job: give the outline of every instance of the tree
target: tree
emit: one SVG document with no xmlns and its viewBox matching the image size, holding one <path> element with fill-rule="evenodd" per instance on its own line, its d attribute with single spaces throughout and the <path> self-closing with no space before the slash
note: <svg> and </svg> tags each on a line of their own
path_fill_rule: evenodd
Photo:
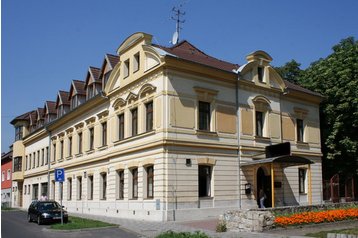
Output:
<svg viewBox="0 0 358 238">
<path fill-rule="evenodd" d="M 279 67 L 275 67 L 275 69 L 281 76 L 283 78 L 293 83 L 298 84 L 299 82 L 299 78 L 300 78 L 302 74 L 302 70 L 300 69 L 300 65 L 302 65 L 293 59 L 289 62 L 288 62 L 283 66 Z"/>
<path fill-rule="evenodd" d="M 333 53 L 326 58 L 313 63 L 304 71 L 299 79 L 299 83 L 307 88 L 320 93 L 326 97 L 321 106 L 321 123 L 322 147 L 324 157 L 325 175 L 330 176 L 337 172 L 343 175 L 354 175 L 358 174 L 358 43 L 353 37 L 349 37 L 333 47 Z"/>
</svg>

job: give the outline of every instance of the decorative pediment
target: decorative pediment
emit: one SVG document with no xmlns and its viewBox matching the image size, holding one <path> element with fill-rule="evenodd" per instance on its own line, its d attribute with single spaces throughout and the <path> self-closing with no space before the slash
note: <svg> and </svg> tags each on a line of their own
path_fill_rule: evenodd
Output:
<svg viewBox="0 0 358 238">
<path fill-rule="evenodd" d="M 149 94 L 151 94 L 155 92 L 156 91 L 156 87 L 150 84 L 144 84 L 139 91 L 138 94 L 141 98 L 145 97 Z"/>
<path fill-rule="evenodd" d="M 270 108 L 271 101 L 265 97 L 261 95 L 259 95 L 252 99 L 252 101 L 255 106 L 255 110 L 261 111 L 265 111 L 270 110 L 271 106 Z"/>
<path fill-rule="evenodd" d="M 119 98 L 115 100 L 113 104 L 113 108 L 116 110 L 117 110 L 121 107 L 125 106 L 127 102 L 123 99 L 121 98 Z"/>
<path fill-rule="evenodd" d="M 131 103 L 131 101 L 134 101 L 138 99 L 138 95 L 134 94 L 135 93 L 130 92 L 127 97 L 126 100 L 127 102 Z"/>
</svg>

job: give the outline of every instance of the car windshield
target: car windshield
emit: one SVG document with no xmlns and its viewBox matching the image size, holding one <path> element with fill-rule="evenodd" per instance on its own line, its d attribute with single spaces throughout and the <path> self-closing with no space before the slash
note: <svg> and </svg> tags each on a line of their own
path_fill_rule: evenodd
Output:
<svg viewBox="0 0 358 238">
<path fill-rule="evenodd" d="M 56 209 L 60 208 L 59 204 L 55 202 L 47 202 L 43 203 L 40 203 L 39 205 L 39 209 L 42 210 L 49 210 Z"/>
</svg>

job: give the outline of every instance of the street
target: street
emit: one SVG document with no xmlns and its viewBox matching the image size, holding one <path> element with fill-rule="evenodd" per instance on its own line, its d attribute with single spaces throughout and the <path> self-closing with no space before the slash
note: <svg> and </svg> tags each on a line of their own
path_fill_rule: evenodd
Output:
<svg viewBox="0 0 358 238">
<path fill-rule="evenodd" d="M 50 225 L 38 225 L 34 222 L 28 223 L 26 218 L 27 214 L 23 211 L 6 211 L 1 213 L 1 237 L 4 238 L 58 238 L 56 237 L 67 238 L 87 237 L 96 238 L 110 238 L 114 237 L 127 238 L 137 238 L 138 235 L 128 232 L 116 227 L 112 228 L 93 229 L 89 230 L 79 231 L 57 231 L 49 230 Z"/>
</svg>

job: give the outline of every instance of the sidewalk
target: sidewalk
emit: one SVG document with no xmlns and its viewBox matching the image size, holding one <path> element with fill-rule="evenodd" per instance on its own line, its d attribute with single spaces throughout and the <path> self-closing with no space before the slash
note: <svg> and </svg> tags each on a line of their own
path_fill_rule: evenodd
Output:
<svg viewBox="0 0 358 238">
<path fill-rule="evenodd" d="M 240 237 L 245 238 L 267 238 L 284 237 L 288 237 L 287 234 L 263 233 L 237 232 L 233 231 L 221 233 L 215 232 L 217 221 L 213 219 L 209 220 L 192 221 L 178 222 L 158 222 L 139 220 L 135 220 L 95 215 L 72 213 L 71 215 L 108 222 L 108 223 L 117 224 L 123 229 L 135 232 L 141 237 L 154 237 L 158 235 L 163 232 L 171 230 L 177 232 L 190 232 L 201 231 L 205 233 L 211 237 L 236 238 Z M 289 237 L 300 237 L 293 235 Z"/>
</svg>

